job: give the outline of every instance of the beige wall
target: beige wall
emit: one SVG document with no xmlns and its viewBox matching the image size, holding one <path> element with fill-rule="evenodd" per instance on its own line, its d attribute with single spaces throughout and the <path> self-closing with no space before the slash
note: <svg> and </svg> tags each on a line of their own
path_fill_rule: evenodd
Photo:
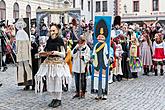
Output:
<svg viewBox="0 0 165 110">
<path fill-rule="evenodd" d="M 165 4 L 165 0 L 159 0 L 159 11 L 152 11 L 152 0 L 120 0 L 120 5 L 118 5 L 120 8 L 120 16 L 125 17 L 136 17 L 136 18 L 140 17 L 144 17 L 146 16 L 151 18 L 147 18 L 152 20 L 156 18 L 155 16 L 157 16 L 159 20 L 160 19 L 165 19 L 165 10 L 164 6 Z M 140 8 L 139 12 L 133 12 L 133 1 L 139 1 L 139 5 L 140 4 L 139 6 Z M 125 13 L 124 6 L 125 5 L 127 6 L 126 10 L 127 8 L 127 13 Z M 147 20 L 145 17 L 144 19 L 140 19 L 143 20 Z"/>
<path fill-rule="evenodd" d="M 36 10 L 38 6 L 41 6 L 41 8 L 46 9 L 50 8 L 54 8 L 53 4 L 51 4 L 48 2 L 39 2 L 42 0 L 4 0 L 6 4 L 6 19 L 10 21 L 8 22 L 12 22 L 14 21 L 13 16 L 13 6 L 16 1 L 19 5 L 19 17 L 26 17 L 26 6 L 29 5 L 31 6 L 31 16 L 32 20 L 34 18 L 36 18 Z"/>
</svg>

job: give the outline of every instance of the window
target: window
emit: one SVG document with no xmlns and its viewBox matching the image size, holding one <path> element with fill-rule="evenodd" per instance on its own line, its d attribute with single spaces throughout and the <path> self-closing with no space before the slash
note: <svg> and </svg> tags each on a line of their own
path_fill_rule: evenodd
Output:
<svg viewBox="0 0 165 110">
<path fill-rule="evenodd" d="M 159 9 L 159 0 L 153 0 L 153 11 L 158 11 Z"/>
<path fill-rule="evenodd" d="M 90 1 L 88 1 L 88 11 L 90 11 Z"/>
<path fill-rule="evenodd" d="M 75 8 L 75 0 L 73 0 L 73 8 Z"/>
<path fill-rule="evenodd" d="M 15 19 L 19 18 L 19 7 L 18 3 L 14 3 L 13 12 L 13 18 Z"/>
<path fill-rule="evenodd" d="M 4 1 L 2 0 L 0 2 L 0 20 L 5 20 L 6 18 L 6 5 Z"/>
<path fill-rule="evenodd" d="M 30 5 L 27 5 L 26 8 L 26 14 L 27 18 L 31 18 L 31 9 Z"/>
<path fill-rule="evenodd" d="M 100 1 L 97 1 L 96 4 L 96 12 L 100 12 L 101 11 L 100 6 Z"/>
<path fill-rule="evenodd" d="M 107 12 L 107 1 L 103 1 L 102 4 L 102 10 L 103 12 Z"/>
<path fill-rule="evenodd" d="M 135 12 L 139 12 L 139 1 L 133 1 L 133 11 Z"/>
<path fill-rule="evenodd" d="M 81 8 L 83 11 L 83 0 L 81 0 Z"/>
</svg>

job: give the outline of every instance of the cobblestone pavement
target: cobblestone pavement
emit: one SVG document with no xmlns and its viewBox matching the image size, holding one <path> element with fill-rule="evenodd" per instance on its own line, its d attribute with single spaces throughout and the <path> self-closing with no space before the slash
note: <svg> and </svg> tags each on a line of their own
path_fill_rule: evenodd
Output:
<svg viewBox="0 0 165 110">
<path fill-rule="evenodd" d="M 72 99 L 75 90 L 74 83 L 72 89 L 68 92 L 63 93 L 62 102 L 62 106 L 55 109 L 49 108 L 48 105 L 50 103 L 51 99 L 50 95 L 46 92 L 42 95 L 38 94 L 35 94 L 34 91 L 28 90 L 30 91 L 22 91 L 23 87 L 18 87 L 16 83 L 16 67 L 10 65 L 7 71 L 5 72 L 0 72 L 0 80 L 3 84 L 3 85 L 0 89 L 0 110 L 165 110 L 165 76 L 152 76 L 154 75 L 146 76 L 141 76 L 137 79 L 136 79 L 129 81 L 115 82 L 109 85 L 109 92 L 108 99 L 104 101 L 97 101 L 94 99 L 95 95 L 91 95 L 89 91 L 90 91 L 90 79 L 88 79 L 88 91 L 85 99 Z"/>
</svg>

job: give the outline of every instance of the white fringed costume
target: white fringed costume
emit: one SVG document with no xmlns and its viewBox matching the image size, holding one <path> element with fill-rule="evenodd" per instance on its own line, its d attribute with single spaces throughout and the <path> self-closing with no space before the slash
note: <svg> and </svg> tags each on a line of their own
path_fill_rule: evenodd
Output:
<svg viewBox="0 0 165 110">
<path fill-rule="evenodd" d="M 63 41 L 61 37 L 59 37 L 55 39 L 51 39 L 51 37 L 50 37 L 47 42 L 45 49 L 45 51 L 49 52 L 54 51 L 56 51 L 56 55 L 51 55 L 46 58 L 45 61 L 41 64 L 39 69 L 36 75 L 35 76 L 35 93 L 41 93 L 43 92 L 43 88 L 44 84 L 43 83 L 43 79 L 46 78 L 47 87 L 47 91 L 56 94 L 53 97 L 57 99 L 61 100 L 62 92 L 62 85 L 63 83 L 65 86 L 65 82 L 69 85 L 70 85 L 71 79 L 70 71 L 69 67 L 65 61 L 64 62 L 65 53 Z"/>
<path fill-rule="evenodd" d="M 35 93 L 39 92 L 42 93 L 43 91 L 43 80 L 45 77 L 43 76 L 46 76 L 47 84 L 47 91 L 50 92 L 62 92 L 62 80 L 64 80 L 65 78 L 66 83 L 70 85 L 71 81 L 71 77 L 69 67 L 64 61 L 58 58 L 52 58 L 48 57 L 40 66 L 40 67 L 36 75 L 35 76 L 35 82 L 36 84 L 35 89 Z M 65 84 L 64 81 L 63 84 Z"/>
</svg>

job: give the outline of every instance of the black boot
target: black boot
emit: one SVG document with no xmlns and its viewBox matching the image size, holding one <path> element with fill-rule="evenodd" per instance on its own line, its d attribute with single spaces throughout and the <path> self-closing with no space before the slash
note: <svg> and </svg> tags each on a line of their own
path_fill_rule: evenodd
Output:
<svg viewBox="0 0 165 110">
<path fill-rule="evenodd" d="M 138 78 L 137 72 L 132 72 L 133 79 L 134 78 Z"/>
<path fill-rule="evenodd" d="M 29 90 L 30 88 L 29 84 L 28 86 L 24 86 L 26 87 L 22 90 Z"/>
<path fill-rule="evenodd" d="M 52 107 L 56 101 L 58 99 L 53 99 L 50 104 L 47 105 L 50 107 Z"/>
<path fill-rule="evenodd" d="M 57 106 L 61 106 L 61 100 L 59 100 L 57 99 L 52 106 L 54 108 L 59 107 Z"/>
<path fill-rule="evenodd" d="M 2 71 L 3 72 L 5 72 L 8 68 L 5 66 Z"/>
<path fill-rule="evenodd" d="M 143 75 L 147 75 L 147 70 L 148 69 L 144 68 L 144 72 Z"/>
<path fill-rule="evenodd" d="M 163 76 L 164 72 L 163 74 L 163 69 L 160 70 L 160 75 Z"/>
<path fill-rule="evenodd" d="M 2 83 L 0 83 L 0 88 L 2 85 Z"/>
<path fill-rule="evenodd" d="M 155 73 L 155 76 L 158 76 L 157 69 L 154 69 Z"/>
<path fill-rule="evenodd" d="M 146 68 L 146 75 L 149 76 L 149 68 Z"/>
</svg>

